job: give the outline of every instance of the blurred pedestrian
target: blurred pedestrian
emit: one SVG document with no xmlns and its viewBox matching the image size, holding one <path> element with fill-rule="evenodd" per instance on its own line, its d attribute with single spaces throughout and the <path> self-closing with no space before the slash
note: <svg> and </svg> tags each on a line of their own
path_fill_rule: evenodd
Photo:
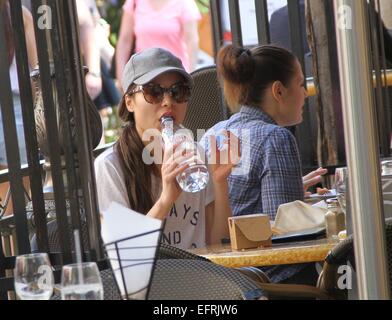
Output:
<svg viewBox="0 0 392 320">
<path fill-rule="evenodd" d="M 100 62 L 99 47 L 96 42 L 94 21 L 92 16 L 87 5 L 84 1 L 76 1 L 77 7 L 79 25 L 80 35 L 80 44 L 85 65 L 88 67 L 88 72 L 86 75 L 85 80 L 87 91 L 91 99 L 95 99 L 100 93 L 102 88 L 102 84 L 100 66 Z"/>
<path fill-rule="evenodd" d="M 104 19 L 102 19 L 94 1 L 90 0 L 79 0 L 77 4 L 80 32 L 80 43 L 83 55 L 84 61 L 89 70 L 86 76 L 85 80 L 88 93 L 99 111 L 104 128 L 105 128 L 112 110 L 111 108 L 119 103 L 120 99 L 119 91 L 115 84 L 114 80 L 110 74 L 110 65 L 109 61 L 113 60 L 114 50 L 108 39 L 110 34 L 110 27 Z M 104 134 L 101 142 L 104 143 Z"/>
<path fill-rule="evenodd" d="M 194 0 L 127 0 L 124 5 L 122 19 L 116 51 L 116 78 L 120 79 L 125 65 L 131 54 L 133 43 L 135 46 L 135 52 L 152 47 L 160 47 L 168 50 L 180 58 L 185 68 L 189 72 L 195 68 L 197 62 L 198 44 L 198 27 L 197 23 L 201 16 Z"/>
</svg>

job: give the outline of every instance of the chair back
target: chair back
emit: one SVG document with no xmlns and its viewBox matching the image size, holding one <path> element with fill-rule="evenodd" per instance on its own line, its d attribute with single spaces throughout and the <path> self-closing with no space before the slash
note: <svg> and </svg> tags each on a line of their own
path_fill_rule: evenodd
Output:
<svg viewBox="0 0 392 320">
<path fill-rule="evenodd" d="M 193 132 L 195 139 L 201 140 L 201 136 L 197 137 L 197 129 L 202 129 L 206 130 L 210 128 L 218 122 L 227 119 L 228 113 L 224 101 L 217 75 L 216 66 L 210 66 L 201 68 L 191 73 L 194 83 L 192 90 L 192 95 L 188 105 L 187 113 L 183 125 Z"/>
<path fill-rule="evenodd" d="M 161 243 L 158 254 L 158 258 L 153 277 L 150 290 L 149 299 L 174 299 L 178 300 L 189 299 L 205 299 L 209 300 L 222 299 L 226 300 L 237 299 L 266 299 L 265 293 L 256 283 L 260 278 L 254 279 L 252 274 L 248 274 L 241 269 L 233 269 L 224 267 L 213 263 L 208 259 L 179 248 L 174 247 L 165 243 Z"/>
<path fill-rule="evenodd" d="M 210 260 L 201 256 L 192 253 L 178 248 L 162 242 L 161 241 L 158 253 L 158 259 L 179 259 L 198 260 L 205 261 L 209 262 Z"/>
<path fill-rule="evenodd" d="M 236 270 L 218 265 L 208 261 L 193 259 L 163 259 L 157 261 L 153 275 L 149 297 L 150 300 L 244 300 L 267 299 L 264 291 L 254 282 L 249 278 Z"/>
<path fill-rule="evenodd" d="M 344 274 L 338 269 L 342 266 L 348 266 L 353 268 L 355 272 L 354 246 L 353 237 L 351 234 L 348 238 L 341 242 L 331 250 L 325 260 L 324 265 L 318 280 L 317 287 L 325 291 L 336 299 L 347 299 L 348 294 L 347 289 L 339 288 L 339 278 Z M 389 270 L 389 281 L 390 289 L 392 286 L 392 218 L 385 219 L 386 244 L 387 246 L 387 255 Z"/>
</svg>

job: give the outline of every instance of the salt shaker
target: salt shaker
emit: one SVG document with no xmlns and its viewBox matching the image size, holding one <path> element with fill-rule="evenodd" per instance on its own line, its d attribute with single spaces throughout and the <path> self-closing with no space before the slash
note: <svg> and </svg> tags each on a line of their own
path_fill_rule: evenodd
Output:
<svg viewBox="0 0 392 320">
<path fill-rule="evenodd" d="M 326 228 L 326 232 L 328 240 L 332 240 L 334 241 L 338 239 L 338 236 L 339 232 L 345 229 L 345 216 L 339 205 L 339 203 L 337 199 L 328 199 L 327 202 L 327 207 L 328 211 L 325 215 Z"/>
</svg>

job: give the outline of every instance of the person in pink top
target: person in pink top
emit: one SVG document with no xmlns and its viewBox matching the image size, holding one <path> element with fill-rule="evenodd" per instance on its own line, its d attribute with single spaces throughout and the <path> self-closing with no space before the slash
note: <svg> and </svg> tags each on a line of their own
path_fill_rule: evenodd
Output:
<svg viewBox="0 0 392 320">
<path fill-rule="evenodd" d="M 127 0 L 123 7 L 123 14 L 116 51 L 116 73 L 117 79 L 121 79 L 121 75 L 125 65 L 129 59 L 135 35 L 136 36 L 135 51 L 139 52 L 145 49 L 155 47 L 160 47 L 168 50 L 181 59 L 185 69 L 189 72 L 195 68 L 198 48 L 198 38 L 197 23 L 201 16 L 197 6 L 194 0 Z"/>
</svg>

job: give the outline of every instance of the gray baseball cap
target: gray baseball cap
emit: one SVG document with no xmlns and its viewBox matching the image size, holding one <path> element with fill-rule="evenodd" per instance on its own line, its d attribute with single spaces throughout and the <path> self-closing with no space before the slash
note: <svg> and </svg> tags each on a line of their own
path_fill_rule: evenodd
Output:
<svg viewBox="0 0 392 320">
<path fill-rule="evenodd" d="M 149 48 L 133 55 L 131 57 L 125 66 L 122 77 L 122 82 L 123 90 L 126 91 L 131 84 L 143 85 L 149 82 L 161 74 L 171 71 L 177 72 L 183 75 L 184 77 L 191 86 L 192 82 L 192 79 L 189 73 L 184 68 L 180 59 L 167 50 L 160 48 Z"/>
</svg>

